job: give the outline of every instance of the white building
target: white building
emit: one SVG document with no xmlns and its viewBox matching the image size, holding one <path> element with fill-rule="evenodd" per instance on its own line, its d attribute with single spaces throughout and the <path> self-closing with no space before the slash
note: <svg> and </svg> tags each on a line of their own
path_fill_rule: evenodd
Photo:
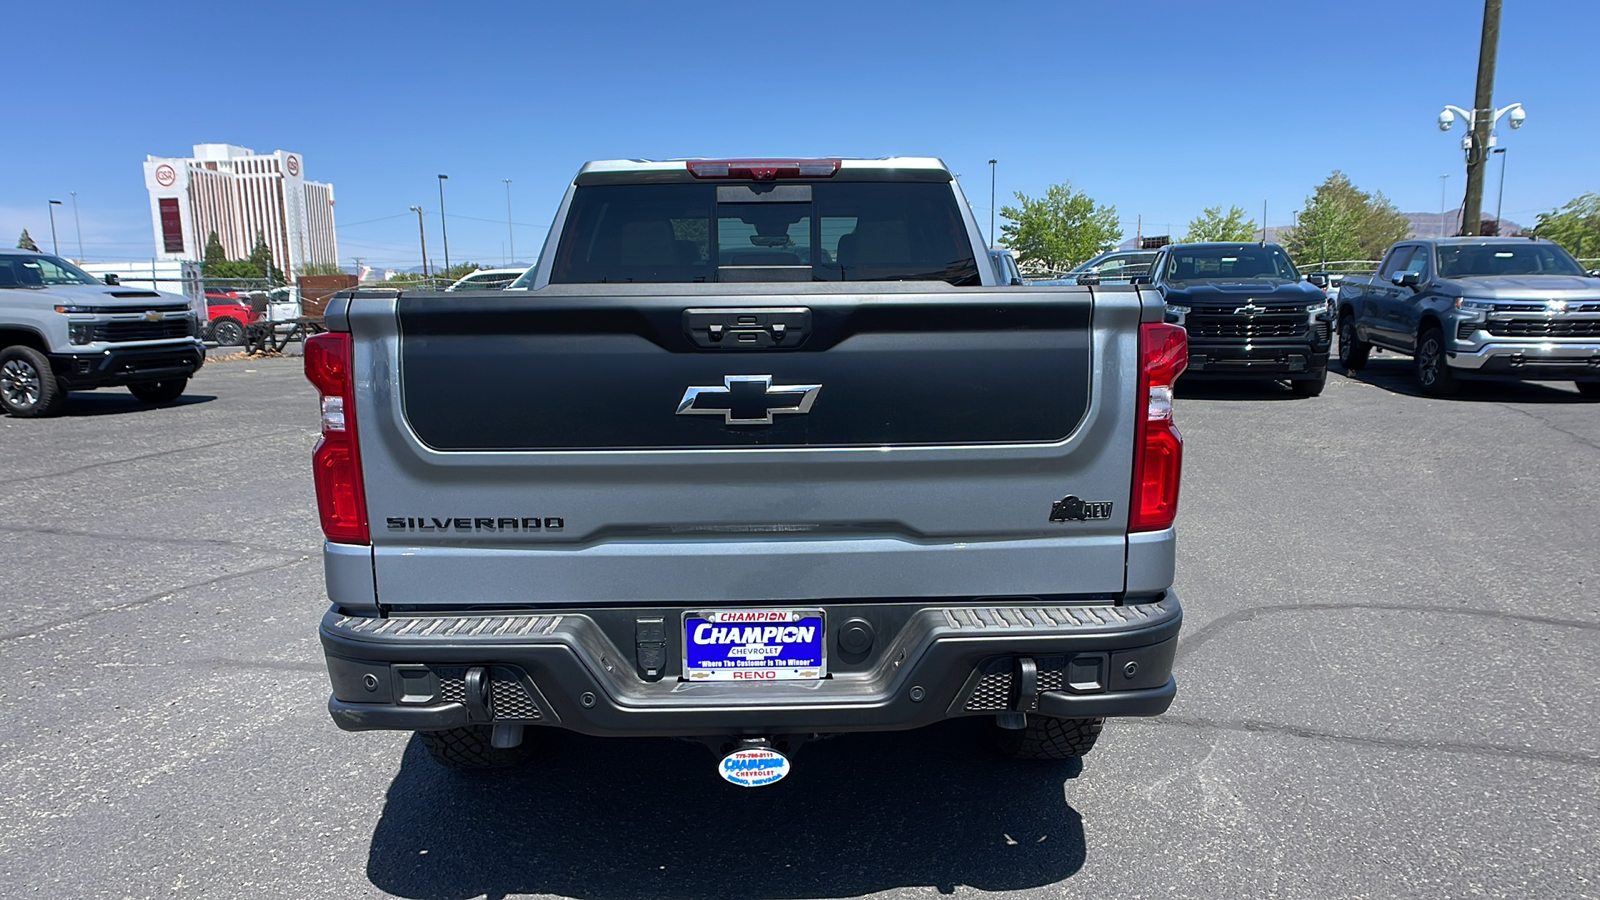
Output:
<svg viewBox="0 0 1600 900">
<path fill-rule="evenodd" d="M 227 144 L 198 144 L 191 159 L 148 156 L 143 168 L 150 200 L 156 252 L 159 259 L 202 260 L 209 233 L 216 231 L 229 259 L 247 258 L 259 232 L 272 250 L 274 263 L 292 280 L 310 263 L 337 264 L 338 256 L 335 232 L 333 186 L 305 180 L 302 155 L 281 150 L 265 155 Z"/>
</svg>

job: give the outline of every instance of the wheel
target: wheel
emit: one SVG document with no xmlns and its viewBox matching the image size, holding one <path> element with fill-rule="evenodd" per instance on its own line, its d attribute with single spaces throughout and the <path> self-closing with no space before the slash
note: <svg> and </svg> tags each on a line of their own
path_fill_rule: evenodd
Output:
<svg viewBox="0 0 1600 900">
<path fill-rule="evenodd" d="M 238 320 L 230 317 L 218 318 L 213 324 L 212 329 L 213 338 L 219 345 L 228 346 L 234 346 L 244 343 L 244 327 Z"/>
<path fill-rule="evenodd" d="M 523 763 L 528 755 L 528 738 L 525 734 L 523 744 L 513 748 L 494 748 L 491 743 L 492 725 L 472 725 L 443 731 L 426 731 L 418 733 L 427 751 L 434 761 L 445 767 L 459 769 L 486 769 L 511 767 Z"/>
<path fill-rule="evenodd" d="M 184 377 L 152 382 L 137 383 L 128 385 L 129 391 L 140 401 L 149 404 L 159 404 L 170 403 L 182 395 L 187 386 L 188 378 Z"/>
<path fill-rule="evenodd" d="M 1455 393 L 1459 386 L 1447 363 L 1442 332 L 1436 327 L 1431 327 L 1422 333 L 1418 341 L 1415 357 L 1416 376 L 1419 386 L 1423 392 L 1432 396 L 1447 396 Z"/>
<path fill-rule="evenodd" d="M 1372 345 L 1359 339 L 1350 313 L 1344 313 L 1339 316 L 1338 339 L 1338 358 L 1342 367 L 1347 373 L 1357 371 L 1366 366 Z"/>
<path fill-rule="evenodd" d="M 1023 730 L 999 730 L 1000 749 L 1011 757 L 1021 759 L 1062 760 L 1081 757 L 1092 749 L 1103 727 L 1104 718 L 1059 718 L 1030 714 Z"/>
<path fill-rule="evenodd" d="M 1578 391 L 1582 396 L 1590 398 L 1600 398 L 1600 381 L 1579 381 L 1575 383 Z"/>
<path fill-rule="evenodd" d="M 1316 397 L 1322 393 L 1327 383 L 1327 371 L 1325 367 L 1314 376 L 1306 378 L 1291 379 L 1291 387 L 1296 396 L 1309 397 Z"/>
<path fill-rule="evenodd" d="M 0 408 L 15 417 L 30 418 L 53 416 L 59 413 L 66 398 L 66 393 L 57 382 L 47 358 L 37 350 L 26 346 L 10 346 L 0 351 Z"/>
</svg>

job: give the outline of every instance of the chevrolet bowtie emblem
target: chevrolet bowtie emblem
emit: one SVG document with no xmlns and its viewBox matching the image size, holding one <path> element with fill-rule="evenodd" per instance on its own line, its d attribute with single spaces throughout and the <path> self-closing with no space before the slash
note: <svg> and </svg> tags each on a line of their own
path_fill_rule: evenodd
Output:
<svg viewBox="0 0 1600 900">
<path fill-rule="evenodd" d="M 1255 305 L 1252 299 L 1245 306 L 1239 307 L 1234 309 L 1234 313 L 1253 317 L 1254 316 L 1268 311 L 1266 308 Z"/>
<path fill-rule="evenodd" d="M 726 425 L 772 425 L 775 415 L 804 414 L 810 411 L 821 388 L 821 384 L 803 385 L 773 385 L 771 375 L 728 375 L 721 386 L 687 387 L 677 410 L 678 415 L 721 415 Z"/>
<path fill-rule="evenodd" d="M 164 312 L 156 311 L 146 311 L 143 317 L 145 321 L 153 322 L 163 320 L 165 316 Z"/>
</svg>

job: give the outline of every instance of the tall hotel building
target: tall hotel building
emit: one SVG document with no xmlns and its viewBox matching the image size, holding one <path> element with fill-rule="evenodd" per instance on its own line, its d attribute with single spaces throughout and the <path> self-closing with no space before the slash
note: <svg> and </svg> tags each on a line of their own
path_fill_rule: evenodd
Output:
<svg viewBox="0 0 1600 900">
<path fill-rule="evenodd" d="M 247 258 L 259 232 L 272 250 L 274 263 L 292 280 L 309 264 L 337 264 L 333 186 L 304 179 L 303 156 L 282 150 L 264 155 L 226 144 L 198 144 L 191 159 L 148 156 L 144 166 L 158 259 L 202 260 L 209 233 L 216 231 L 229 259 Z"/>
</svg>

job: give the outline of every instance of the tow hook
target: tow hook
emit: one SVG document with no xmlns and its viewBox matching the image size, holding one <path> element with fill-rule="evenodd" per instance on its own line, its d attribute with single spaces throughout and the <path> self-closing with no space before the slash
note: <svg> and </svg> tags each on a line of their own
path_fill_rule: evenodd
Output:
<svg viewBox="0 0 1600 900">
<path fill-rule="evenodd" d="M 1038 672 L 1036 662 L 1030 657 L 1017 657 L 1013 663 L 1011 701 L 1011 711 L 997 713 L 997 724 L 1002 728 L 1010 730 L 1020 730 L 1026 727 L 1026 713 L 1038 711 Z"/>
<path fill-rule="evenodd" d="M 489 722 L 493 720 L 493 680 L 487 667 L 476 666 L 468 668 L 464 677 L 464 703 L 468 710 L 470 719 L 479 722 Z M 493 748 L 508 749 L 516 747 L 522 743 L 524 727 L 523 722 L 513 721 L 493 722 L 490 744 Z"/>
<path fill-rule="evenodd" d="M 773 747 L 768 738 L 742 738 L 738 745 L 722 757 L 718 765 L 718 773 L 728 782 L 743 787 L 759 787 L 769 785 L 781 780 L 789 773 L 791 766 L 789 759 L 782 753 Z"/>
</svg>

